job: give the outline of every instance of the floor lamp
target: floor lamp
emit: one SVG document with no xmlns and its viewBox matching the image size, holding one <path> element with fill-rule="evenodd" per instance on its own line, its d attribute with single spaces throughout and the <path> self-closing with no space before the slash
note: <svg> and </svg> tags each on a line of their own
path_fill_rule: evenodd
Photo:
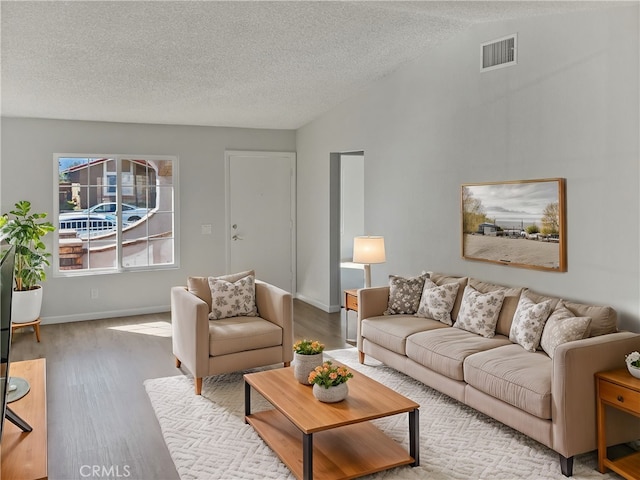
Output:
<svg viewBox="0 0 640 480">
<path fill-rule="evenodd" d="M 386 260 L 385 254 L 384 239 L 382 236 L 363 236 L 354 238 L 353 255 L 353 262 L 355 263 L 364 264 L 365 276 L 365 288 L 371 287 L 371 274 L 370 265 L 373 264 L 384 263 Z"/>
</svg>

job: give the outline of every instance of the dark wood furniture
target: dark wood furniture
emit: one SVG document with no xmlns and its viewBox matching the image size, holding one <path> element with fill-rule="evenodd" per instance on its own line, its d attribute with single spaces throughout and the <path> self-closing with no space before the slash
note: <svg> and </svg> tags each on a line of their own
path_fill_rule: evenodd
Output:
<svg viewBox="0 0 640 480">
<path fill-rule="evenodd" d="M 624 368 L 616 370 L 596 373 L 597 391 L 597 428 L 599 472 L 604 473 L 610 469 L 627 479 L 640 479 L 640 451 L 614 460 L 609 459 L 607 455 L 606 430 L 606 405 L 640 418 L 640 379 L 635 378 Z"/>
<path fill-rule="evenodd" d="M 350 393 L 345 400 L 332 404 L 321 403 L 312 395 L 312 386 L 302 385 L 295 379 L 292 368 L 288 367 L 253 373 L 245 374 L 245 421 L 253 426 L 256 431 L 298 479 L 342 479 L 353 478 L 404 465 L 419 466 L 419 427 L 418 404 L 357 371 L 348 383 Z M 402 413 L 409 413 L 409 439 L 410 447 L 408 452 L 369 421 L 375 419 Z M 273 405 L 275 409 L 251 413 L 251 387 Z"/>
<path fill-rule="evenodd" d="M 46 399 L 46 363 L 44 358 L 12 363 L 10 367 L 10 377 L 22 377 L 30 383 L 30 392 L 22 398 L 9 404 L 10 408 L 34 429 L 26 434 L 10 422 L 5 422 L 1 445 L 1 480 L 42 480 L 48 478 L 47 457 L 47 422 Z"/>
</svg>

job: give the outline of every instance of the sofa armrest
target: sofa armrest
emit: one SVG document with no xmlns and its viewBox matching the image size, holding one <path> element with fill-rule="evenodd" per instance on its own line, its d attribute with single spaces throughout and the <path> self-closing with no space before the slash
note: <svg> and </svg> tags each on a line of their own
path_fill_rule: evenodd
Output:
<svg viewBox="0 0 640 480">
<path fill-rule="evenodd" d="M 209 308 L 207 303 L 188 291 L 184 286 L 171 287 L 171 312 L 173 353 L 195 377 L 203 377 L 208 375 L 209 369 Z"/>
<path fill-rule="evenodd" d="M 629 332 L 618 332 L 566 343 L 557 347 L 553 358 L 552 387 L 553 449 L 567 457 L 597 449 L 596 418 L 596 391 L 594 373 L 625 367 L 625 355 L 633 351 L 640 351 L 640 334 Z M 636 438 L 639 430 L 638 420 L 628 417 L 624 423 L 616 422 L 612 414 L 615 425 L 607 439 L 618 443 Z"/>
<path fill-rule="evenodd" d="M 362 352 L 361 322 L 364 319 L 376 316 L 382 316 L 388 305 L 390 286 L 384 286 L 382 287 L 376 287 L 359 289 L 357 292 L 358 314 L 357 329 L 357 346 L 359 351 Z"/>
<path fill-rule="evenodd" d="M 273 323 L 279 326 L 283 329 L 283 362 L 291 362 L 293 359 L 293 306 L 292 295 L 288 292 L 275 286 L 262 281 L 256 280 L 255 286 L 256 290 L 256 304 L 260 317 Z"/>
</svg>

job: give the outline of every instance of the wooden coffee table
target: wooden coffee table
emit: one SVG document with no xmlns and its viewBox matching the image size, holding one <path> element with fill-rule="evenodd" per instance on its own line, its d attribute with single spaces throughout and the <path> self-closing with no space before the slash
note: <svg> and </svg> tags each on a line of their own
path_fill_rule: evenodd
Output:
<svg viewBox="0 0 640 480">
<path fill-rule="evenodd" d="M 349 396 L 341 402 L 330 404 L 320 402 L 312 395 L 312 387 L 301 384 L 295 379 L 292 366 L 244 375 L 245 385 L 245 421 L 250 424 L 298 479 L 340 479 L 353 478 L 404 465 L 419 466 L 419 404 L 358 372 L 348 381 Z M 409 453 L 369 421 L 378 418 L 394 415 L 409 413 Z M 275 409 L 251 413 L 251 387 L 273 405 Z"/>
</svg>

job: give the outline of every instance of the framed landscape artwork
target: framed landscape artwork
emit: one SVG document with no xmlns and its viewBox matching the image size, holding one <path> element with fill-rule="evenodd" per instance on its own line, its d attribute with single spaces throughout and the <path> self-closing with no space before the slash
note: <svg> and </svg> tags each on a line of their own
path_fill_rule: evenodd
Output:
<svg viewBox="0 0 640 480">
<path fill-rule="evenodd" d="M 462 220 L 462 258 L 525 268 L 559 272 L 566 272 L 565 179 L 561 178 L 526 180 L 462 185 L 461 192 Z"/>
</svg>

